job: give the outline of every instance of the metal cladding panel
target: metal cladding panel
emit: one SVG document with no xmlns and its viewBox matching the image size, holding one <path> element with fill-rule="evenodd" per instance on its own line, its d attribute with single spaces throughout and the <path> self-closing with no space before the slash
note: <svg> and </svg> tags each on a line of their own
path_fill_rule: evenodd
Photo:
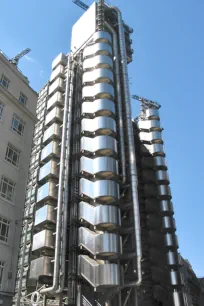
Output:
<svg viewBox="0 0 204 306">
<path fill-rule="evenodd" d="M 109 135 L 117 132 L 115 120 L 109 117 L 104 116 L 100 116 L 93 119 L 88 119 L 86 118 L 82 119 L 81 124 L 81 131 L 83 132 L 87 132 L 99 134 Z"/>
<path fill-rule="evenodd" d="M 163 200 L 161 201 L 160 202 L 160 213 L 163 215 L 168 215 L 172 216 L 173 214 L 173 206 L 171 202 L 172 201 L 167 200 Z"/>
<path fill-rule="evenodd" d="M 154 156 L 158 156 L 159 155 L 163 156 L 165 155 L 164 151 L 164 147 L 163 144 L 150 144 L 152 145 L 147 144 L 143 144 L 142 146 L 141 144 L 141 149 L 144 154 L 147 153 L 145 154 L 150 154 Z"/>
<path fill-rule="evenodd" d="M 138 123 L 138 128 L 142 130 L 156 130 L 160 131 L 161 130 L 160 123 L 158 120 L 139 120 Z"/>
<path fill-rule="evenodd" d="M 52 276 L 53 274 L 53 268 L 52 259 L 51 257 L 43 256 L 41 257 L 36 259 L 32 261 L 31 260 L 30 267 L 30 274 L 29 279 L 39 280 L 37 279 L 41 276 Z"/>
<path fill-rule="evenodd" d="M 64 91 L 65 89 L 65 84 L 63 79 L 59 77 L 49 86 L 49 95 L 50 95 L 54 93 L 58 90 L 60 91 Z"/>
<path fill-rule="evenodd" d="M 119 199 L 119 184 L 113 181 L 109 180 L 101 180 L 94 182 L 92 182 L 86 179 L 82 178 L 81 180 L 80 178 L 80 195 L 83 195 L 91 199 L 96 199 L 101 200 L 105 203 L 110 203 Z"/>
<path fill-rule="evenodd" d="M 156 179 L 158 182 L 159 183 L 169 184 L 169 179 L 168 172 L 164 170 L 157 170 L 159 171 L 155 171 L 156 177 Z"/>
<path fill-rule="evenodd" d="M 63 102 L 63 96 L 61 92 L 57 92 L 50 98 L 49 99 L 47 105 L 47 110 L 49 110 L 58 104 L 62 104 Z"/>
<path fill-rule="evenodd" d="M 54 176 L 57 177 L 58 175 L 58 169 L 57 162 L 55 160 L 51 160 L 48 162 L 40 168 L 39 175 L 39 181 L 40 181 L 45 178 L 50 176 Z"/>
<path fill-rule="evenodd" d="M 155 156 L 154 159 L 154 166 L 156 167 L 167 168 L 166 159 L 165 157 L 161 156 Z"/>
<path fill-rule="evenodd" d="M 172 217 L 166 216 L 162 218 L 163 226 L 163 230 L 167 232 L 175 232 L 176 230 L 175 219 Z"/>
<path fill-rule="evenodd" d="M 44 230 L 34 235 L 33 238 L 32 251 L 34 251 L 39 250 L 43 248 L 49 248 L 54 249 L 55 245 L 53 232 L 49 230 Z"/>
<path fill-rule="evenodd" d="M 60 126 L 59 124 L 55 123 L 53 123 L 49 128 L 48 127 L 44 133 L 43 142 L 45 144 L 52 140 L 54 138 L 59 138 L 61 137 Z"/>
<path fill-rule="evenodd" d="M 51 205 L 46 205 L 36 211 L 35 216 L 35 222 L 34 224 L 35 226 L 41 224 L 45 222 L 55 222 L 56 220 L 56 211 L 55 211 L 53 206 Z"/>
<path fill-rule="evenodd" d="M 172 268 L 179 265 L 178 254 L 177 252 L 173 252 L 169 251 L 167 254 L 167 262 L 168 266 L 171 266 Z"/>
<path fill-rule="evenodd" d="M 79 219 L 82 219 L 94 226 L 95 226 L 99 225 L 104 227 L 108 227 L 119 224 L 118 215 L 118 208 L 114 206 L 109 205 L 105 205 L 93 206 L 85 202 L 80 202 L 79 205 Z"/>
<path fill-rule="evenodd" d="M 117 153 L 117 144 L 116 140 L 112 137 L 108 136 L 97 136 L 93 138 L 86 137 L 82 137 L 81 140 L 81 151 L 87 151 L 91 152 L 104 151 L 106 154 L 106 150 L 108 153 L 109 151 Z"/>
<path fill-rule="evenodd" d="M 92 37 L 91 42 L 95 42 L 95 43 L 100 41 L 101 42 L 113 43 L 112 42 L 112 38 L 110 34 L 108 32 L 104 31 L 98 31 L 94 33 Z"/>
<path fill-rule="evenodd" d="M 80 255 L 78 258 L 79 262 L 78 263 L 78 273 L 83 277 L 94 287 L 109 287 L 116 286 L 120 285 L 118 269 L 118 265 L 113 263 L 100 264 L 86 255 Z"/>
<path fill-rule="evenodd" d="M 175 306 L 184 306 L 183 303 L 183 298 L 184 300 L 183 293 L 183 292 L 179 290 L 179 291 L 174 290 L 172 293 L 173 297 L 173 301 L 175 302 L 173 302 Z"/>
<path fill-rule="evenodd" d="M 112 69 L 113 67 L 113 62 L 111 58 L 109 56 L 105 55 L 96 55 L 96 56 L 92 58 L 88 58 L 84 60 L 83 65 L 83 69 L 85 70 L 97 68 L 108 68 Z M 97 33 L 99 33 L 98 31 Z"/>
<path fill-rule="evenodd" d="M 47 146 L 45 146 L 41 152 L 41 161 L 45 160 L 46 159 L 47 159 L 53 155 L 56 155 L 54 156 L 59 157 L 59 143 L 56 141 L 55 140 L 51 141 Z"/>
<path fill-rule="evenodd" d="M 160 119 L 159 114 L 159 113 L 158 109 L 148 108 L 147 110 L 146 108 L 145 115 L 147 119 L 153 119 L 158 120 Z"/>
<path fill-rule="evenodd" d="M 181 284 L 181 276 L 179 272 L 180 271 L 172 271 L 174 270 L 170 271 L 170 282 L 172 286 L 177 287 L 179 286 L 180 288 Z"/>
<path fill-rule="evenodd" d="M 46 197 L 50 197 L 56 199 L 57 197 L 57 193 L 56 184 L 53 182 L 47 182 L 47 183 L 40 187 L 37 192 L 37 202 L 42 201 L 42 200 L 48 198 Z"/>
<path fill-rule="evenodd" d="M 51 82 L 58 77 L 65 77 L 64 73 L 65 69 L 63 65 L 58 65 L 58 67 L 55 67 L 57 68 L 53 70 L 51 74 L 50 81 Z"/>
<path fill-rule="evenodd" d="M 61 108 L 56 106 L 56 107 L 51 110 L 46 116 L 45 121 L 45 125 L 49 125 L 53 123 L 55 121 L 62 121 L 62 112 Z"/>
<path fill-rule="evenodd" d="M 89 8 L 82 16 L 74 25 L 72 28 L 71 51 L 75 53 L 78 49 L 79 49 L 89 40 L 96 30 L 96 3 L 94 2 Z"/>
<path fill-rule="evenodd" d="M 61 53 L 53 60 L 52 65 L 52 70 L 56 68 L 59 64 L 66 65 L 67 59 L 65 54 Z"/>
<path fill-rule="evenodd" d="M 115 95 L 114 91 L 114 87 L 112 85 L 105 83 L 97 83 L 97 84 L 90 86 L 84 86 L 82 90 L 82 96 L 83 100 L 98 99 L 104 99 L 102 98 L 109 99 L 114 99 Z"/>
<path fill-rule="evenodd" d="M 91 102 L 83 102 L 82 105 L 82 115 L 85 114 L 92 116 L 99 115 L 103 115 L 105 116 L 110 115 L 108 116 L 115 114 L 115 105 L 113 101 L 106 99 L 98 99 Z"/>
<path fill-rule="evenodd" d="M 151 132 L 140 132 L 139 135 L 141 141 L 144 142 L 158 143 L 162 143 L 162 135 L 160 131 L 153 131 Z"/>
<path fill-rule="evenodd" d="M 86 46 L 83 52 L 83 58 L 99 55 L 105 55 L 112 56 L 112 48 L 109 44 L 102 42 L 98 42 L 100 43 L 91 44 L 93 45 Z"/>
<path fill-rule="evenodd" d="M 165 236 L 165 247 L 169 249 L 174 250 L 178 248 L 178 241 L 177 237 L 174 233 L 170 234 L 171 233 L 166 233 Z"/>
<path fill-rule="evenodd" d="M 78 242 L 79 246 L 82 246 L 94 255 L 110 256 L 111 255 L 117 254 L 120 250 L 118 250 L 118 244 L 117 235 L 113 233 L 97 233 L 89 229 L 84 227 L 80 227 L 79 230 L 79 238 Z"/>
<path fill-rule="evenodd" d="M 161 185 L 157 186 L 158 188 L 158 190 L 159 198 L 166 199 L 171 199 L 171 190 L 169 186 L 165 185 Z"/>
<path fill-rule="evenodd" d="M 104 174 L 104 176 L 114 174 L 118 174 L 118 161 L 111 157 L 98 157 L 94 159 L 92 159 L 82 156 L 80 160 L 80 171 L 88 173 L 92 175 L 100 174 Z"/>
<path fill-rule="evenodd" d="M 83 74 L 82 80 L 83 84 L 87 84 L 91 85 L 96 83 L 105 82 L 113 82 L 114 80 L 113 72 L 110 70 L 106 68 L 100 68 L 85 72 Z"/>
</svg>

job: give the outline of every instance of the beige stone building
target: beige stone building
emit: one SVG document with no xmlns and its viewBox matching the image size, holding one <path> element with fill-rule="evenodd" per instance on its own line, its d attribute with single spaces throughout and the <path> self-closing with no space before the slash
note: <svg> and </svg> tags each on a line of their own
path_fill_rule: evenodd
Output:
<svg viewBox="0 0 204 306">
<path fill-rule="evenodd" d="M 31 148 L 33 131 L 36 120 L 36 114 L 37 93 L 30 87 L 28 79 L 24 76 L 16 66 L 10 62 L 8 58 L 0 51 L 0 305 L 10 306 L 14 290 L 17 260 L 20 240 L 20 236 L 24 205 L 26 184 L 28 173 Z"/>
</svg>

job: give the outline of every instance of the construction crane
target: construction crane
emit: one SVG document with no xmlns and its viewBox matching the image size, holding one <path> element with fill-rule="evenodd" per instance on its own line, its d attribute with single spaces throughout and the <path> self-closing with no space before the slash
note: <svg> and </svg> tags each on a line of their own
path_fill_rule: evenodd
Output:
<svg viewBox="0 0 204 306">
<path fill-rule="evenodd" d="M 89 7 L 89 6 L 82 2 L 83 1 L 77 0 L 72 0 L 73 4 L 74 3 L 86 11 Z"/>
<path fill-rule="evenodd" d="M 10 58 L 10 62 L 16 66 L 17 68 L 18 64 L 19 59 L 20 59 L 32 50 L 30 48 L 26 48 L 26 49 L 19 53 L 14 57 L 11 59 Z"/>
<path fill-rule="evenodd" d="M 151 100 L 149 100 L 137 95 L 132 95 L 131 97 L 136 100 L 140 101 L 141 102 L 141 106 L 143 110 L 147 108 L 153 108 L 158 109 L 162 106 L 156 102 L 155 102 Z"/>
</svg>

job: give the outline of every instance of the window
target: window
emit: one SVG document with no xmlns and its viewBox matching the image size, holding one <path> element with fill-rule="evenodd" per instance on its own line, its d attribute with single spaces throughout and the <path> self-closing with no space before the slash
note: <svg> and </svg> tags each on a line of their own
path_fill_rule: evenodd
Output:
<svg viewBox="0 0 204 306">
<path fill-rule="evenodd" d="M 13 182 L 9 179 L 4 176 L 3 175 L 1 180 L 0 187 L 0 196 L 11 202 L 13 202 L 14 197 L 15 183 Z"/>
<path fill-rule="evenodd" d="M 5 263 L 2 261 L 0 261 L 0 290 L 1 288 L 3 276 L 3 272 L 4 266 Z"/>
<path fill-rule="evenodd" d="M 2 118 L 3 113 L 4 105 L 1 101 L 0 104 L 0 121 Z"/>
<path fill-rule="evenodd" d="M 11 127 L 15 132 L 21 136 L 23 136 L 25 123 L 23 121 L 20 117 L 15 114 L 14 114 L 12 119 L 12 123 Z"/>
<path fill-rule="evenodd" d="M 9 229 L 10 221 L 9 221 L 4 218 L 0 216 L 0 240 L 7 242 L 8 238 Z"/>
<path fill-rule="evenodd" d="M 24 105 L 28 104 L 27 103 L 28 98 L 21 92 L 20 93 L 19 99 L 20 103 L 22 103 Z"/>
<path fill-rule="evenodd" d="M 19 150 L 10 143 L 8 143 L 5 159 L 6 160 L 13 165 L 17 167 L 19 166 L 19 160 L 20 154 L 20 150 Z"/>
<path fill-rule="evenodd" d="M 1 78 L 0 83 L 4 88 L 8 89 L 10 82 L 10 80 L 4 75 L 2 75 Z"/>
</svg>

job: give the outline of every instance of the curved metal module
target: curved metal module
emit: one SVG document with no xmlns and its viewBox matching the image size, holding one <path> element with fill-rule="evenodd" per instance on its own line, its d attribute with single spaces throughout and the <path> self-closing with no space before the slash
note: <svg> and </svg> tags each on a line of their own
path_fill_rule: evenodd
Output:
<svg viewBox="0 0 204 306">
<path fill-rule="evenodd" d="M 79 229 L 79 246 L 87 251 L 91 255 L 83 256 L 79 256 L 79 274 L 83 277 L 94 287 L 104 287 L 115 286 L 119 284 L 119 268 L 117 264 L 108 263 L 107 258 L 113 255 L 117 257 L 120 253 L 120 247 L 118 243 L 118 235 L 110 232 L 119 226 L 120 222 L 120 216 L 116 205 L 120 197 L 118 179 L 119 179 L 117 155 L 118 150 L 116 138 L 117 134 L 116 124 L 117 120 L 114 101 L 115 97 L 113 68 L 112 49 L 111 45 L 112 41 L 110 34 L 108 32 L 100 31 L 94 34 L 91 40 L 91 45 L 86 46 L 83 51 L 83 71 L 82 80 L 83 84 L 82 95 L 81 138 L 81 144 L 80 173 L 84 177 L 80 179 L 79 195 L 83 201 L 79 203 L 79 219 L 82 225 Z M 95 255 L 95 260 L 90 258 Z M 107 259 L 103 264 L 102 259 Z M 96 260 L 100 257 L 100 262 Z"/>
</svg>

